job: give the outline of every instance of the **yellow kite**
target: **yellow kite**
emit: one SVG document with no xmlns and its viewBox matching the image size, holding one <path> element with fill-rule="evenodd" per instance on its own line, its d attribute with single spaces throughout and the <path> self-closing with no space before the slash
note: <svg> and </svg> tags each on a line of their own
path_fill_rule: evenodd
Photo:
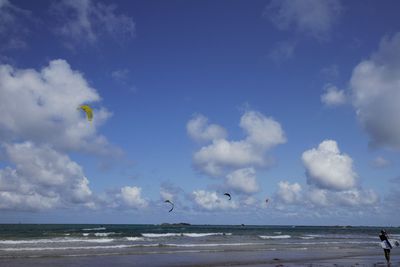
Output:
<svg viewBox="0 0 400 267">
<path fill-rule="evenodd" d="M 90 106 L 86 105 L 82 105 L 77 109 L 79 109 L 83 110 L 86 114 L 88 121 L 90 121 L 91 122 L 93 118 L 93 112 Z"/>
</svg>

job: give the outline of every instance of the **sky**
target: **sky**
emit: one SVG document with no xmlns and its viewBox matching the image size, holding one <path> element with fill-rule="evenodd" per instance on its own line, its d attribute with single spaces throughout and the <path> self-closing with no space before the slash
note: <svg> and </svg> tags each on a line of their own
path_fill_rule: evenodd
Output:
<svg viewBox="0 0 400 267">
<path fill-rule="evenodd" d="M 155 223 L 298 225 L 359 225 L 400 226 L 400 161 L 400 26 L 398 1 L 282 0 L 243 0 L 109 1 L 101 0 L 38 1 L 0 0 L 0 223 L 121 223 L 128 224 Z M 79 106 L 86 104 L 93 108 L 94 120 L 89 122 Z M 168 212 L 171 205 L 164 200 L 174 202 L 174 211 Z"/>
</svg>

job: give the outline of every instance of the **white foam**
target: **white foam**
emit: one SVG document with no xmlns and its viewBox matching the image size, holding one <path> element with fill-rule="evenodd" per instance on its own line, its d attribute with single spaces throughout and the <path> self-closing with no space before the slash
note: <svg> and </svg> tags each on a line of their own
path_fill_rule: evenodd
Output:
<svg viewBox="0 0 400 267">
<path fill-rule="evenodd" d="M 216 236 L 214 235 L 223 236 L 229 236 L 233 234 L 231 233 L 226 233 L 218 232 L 216 233 L 165 233 L 161 234 L 149 233 L 142 233 L 141 235 L 144 237 L 152 238 L 171 237 L 185 236 L 186 237 L 197 237 Z"/>
<path fill-rule="evenodd" d="M 289 235 L 277 235 L 275 236 L 259 236 L 260 238 L 265 239 L 287 239 L 292 237 Z"/>
<path fill-rule="evenodd" d="M 190 237 L 198 237 L 213 236 L 215 235 L 222 236 L 220 235 L 225 236 L 229 236 L 233 234 L 231 233 L 184 233 L 183 236 Z"/>
<path fill-rule="evenodd" d="M 158 244 L 144 244 L 142 245 L 121 245 L 101 246 L 84 246 L 76 247 L 78 246 L 68 247 L 35 247 L 15 248 L 0 248 L 0 251 L 36 251 L 55 250 L 87 250 L 94 249 L 92 250 L 105 249 L 119 249 L 123 248 L 140 247 L 156 247 L 160 245 Z"/>
<path fill-rule="evenodd" d="M 142 237 L 126 237 L 126 240 L 131 241 L 144 241 L 144 238 Z"/>
<path fill-rule="evenodd" d="M 0 244 L 16 245 L 17 244 L 30 244 L 51 243 L 66 243 L 79 242 L 100 243 L 105 243 L 114 241 L 114 239 L 107 239 L 103 238 L 99 239 L 95 239 L 71 238 L 56 238 L 52 239 L 45 239 L 25 240 L 0 240 Z"/>
<path fill-rule="evenodd" d="M 315 237 L 309 236 L 303 236 L 299 238 L 303 239 L 307 239 L 307 240 L 311 239 L 315 239 Z"/>
<path fill-rule="evenodd" d="M 106 230 L 106 228 L 104 227 L 99 227 L 95 228 L 87 228 L 81 229 L 84 231 L 97 231 Z"/>
<path fill-rule="evenodd" d="M 142 233 L 141 235 L 144 237 L 152 238 L 165 237 L 169 237 L 182 236 L 182 234 L 180 233 L 166 233 L 162 234 L 146 233 Z"/>
<path fill-rule="evenodd" d="M 94 236 L 99 237 L 108 237 L 106 236 L 117 234 L 114 232 L 108 232 L 104 233 L 94 233 Z"/>
</svg>

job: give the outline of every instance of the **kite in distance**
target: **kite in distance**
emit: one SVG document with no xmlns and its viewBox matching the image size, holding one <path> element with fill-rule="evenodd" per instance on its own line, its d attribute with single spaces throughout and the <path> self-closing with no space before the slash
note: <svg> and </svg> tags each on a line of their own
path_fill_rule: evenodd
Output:
<svg viewBox="0 0 400 267">
<path fill-rule="evenodd" d="M 86 114 L 86 116 L 88 120 L 89 121 L 91 122 L 93 118 L 93 112 L 90 106 L 86 105 L 82 105 L 77 108 L 83 110 Z"/>
<path fill-rule="evenodd" d="M 172 206 L 170 210 L 168 211 L 170 212 L 174 209 L 174 205 L 170 200 L 166 200 L 163 202 L 168 203 L 170 203 Z"/>
<path fill-rule="evenodd" d="M 231 195 L 229 193 L 225 193 L 223 194 L 229 197 L 229 200 L 231 200 Z"/>
</svg>

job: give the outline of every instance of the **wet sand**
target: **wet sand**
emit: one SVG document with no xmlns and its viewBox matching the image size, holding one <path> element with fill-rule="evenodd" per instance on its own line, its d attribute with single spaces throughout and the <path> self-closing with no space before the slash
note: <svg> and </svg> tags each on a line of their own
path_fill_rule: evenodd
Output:
<svg viewBox="0 0 400 267">
<path fill-rule="evenodd" d="M 169 266 L 173 267 L 182 266 L 189 266 L 193 267 L 206 266 L 214 267 L 223 266 L 250 266 L 254 267 L 263 266 L 304 266 L 327 267 L 352 266 L 356 267 L 361 266 L 387 266 L 384 259 L 383 252 L 378 249 L 371 251 L 367 251 L 339 250 L 327 253 L 327 250 L 287 251 L 239 251 L 188 253 L 165 253 L 143 254 L 121 255 L 74 256 L 44 257 L 17 258 L 6 258 L 0 259 L 0 266 L 7 267 L 20 267 L 25 266 L 34 267 L 39 266 L 43 267 L 52 266 L 66 267 L 75 266 L 119 267 L 136 266 Z M 400 266 L 400 253 L 396 250 L 392 250 L 392 263 L 391 267 Z"/>
</svg>

